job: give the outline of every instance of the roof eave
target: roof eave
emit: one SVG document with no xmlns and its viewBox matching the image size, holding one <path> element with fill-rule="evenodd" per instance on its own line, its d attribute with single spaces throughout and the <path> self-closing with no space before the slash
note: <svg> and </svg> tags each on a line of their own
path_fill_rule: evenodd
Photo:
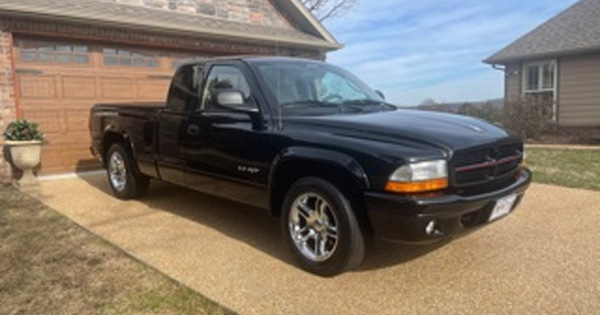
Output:
<svg viewBox="0 0 600 315">
<path fill-rule="evenodd" d="M 82 24 L 104 26 L 120 27 L 132 29 L 140 29 L 165 33 L 172 33 L 188 35 L 199 37 L 220 38 L 226 35 L 229 39 L 240 41 L 273 44 L 307 47 L 329 51 L 336 50 L 344 46 L 336 42 L 333 43 L 326 40 L 321 41 L 293 40 L 286 38 L 280 38 L 269 36 L 264 36 L 257 34 L 245 33 L 215 29 L 179 28 L 174 28 L 165 23 L 158 21 L 151 26 L 139 23 L 132 22 L 126 23 L 116 19 L 98 20 L 92 15 L 83 17 L 60 14 L 60 12 L 54 12 L 50 13 L 32 10 L 26 11 L 3 9 L 0 14 L 8 17 L 33 18 L 75 23 Z"/>
<path fill-rule="evenodd" d="M 309 26 L 327 41 L 330 43 L 338 46 L 338 48 L 342 48 L 344 46 L 337 41 L 337 40 L 323 25 L 312 13 L 308 11 L 308 9 L 297 0 L 287 0 L 287 1 L 297 13 L 301 15 L 301 17 L 307 21 Z"/>
<path fill-rule="evenodd" d="M 487 64 L 505 64 L 514 62 L 518 62 L 527 60 L 538 59 L 551 58 L 562 57 L 572 55 L 577 55 L 593 53 L 600 53 L 600 46 L 595 47 L 588 47 L 575 49 L 541 53 L 533 54 L 524 54 L 512 56 L 504 57 L 496 57 L 492 56 L 482 61 Z"/>
</svg>

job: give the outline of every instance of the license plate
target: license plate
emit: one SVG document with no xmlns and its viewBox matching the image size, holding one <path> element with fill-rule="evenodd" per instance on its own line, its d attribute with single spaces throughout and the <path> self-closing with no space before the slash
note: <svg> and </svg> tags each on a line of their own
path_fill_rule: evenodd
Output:
<svg viewBox="0 0 600 315">
<path fill-rule="evenodd" d="M 504 216 L 508 214 L 511 210 L 516 200 L 517 196 L 516 194 L 512 194 L 512 195 L 507 196 L 497 200 L 496 204 L 489 218 L 489 221 L 492 221 Z"/>
</svg>

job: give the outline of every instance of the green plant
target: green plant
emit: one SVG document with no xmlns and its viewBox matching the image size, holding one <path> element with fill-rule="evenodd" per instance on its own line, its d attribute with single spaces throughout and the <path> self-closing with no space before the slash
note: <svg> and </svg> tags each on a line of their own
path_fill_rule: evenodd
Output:
<svg viewBox="0 0 600 315">
<path fill-rule="evenodd" d="M 44 135 L 38 128 L 38 124 L 31 122 L 27 120 L 17 120 L 8 124 L 3 134 L 4 139 L 8 141 L 44 141 Z"/>
<path fill-rule="evenodd" d="M 537 139 L 540 135 L 548 130 L 553 126 L 552 117 L 552 102 L 541 98 L 531 97 L 525 97 L 519 100 L 511 102 L 507 102 L 504 109 L 504 116 L 502 122 L 503 126 L 525 139 Z"/>
</svg>

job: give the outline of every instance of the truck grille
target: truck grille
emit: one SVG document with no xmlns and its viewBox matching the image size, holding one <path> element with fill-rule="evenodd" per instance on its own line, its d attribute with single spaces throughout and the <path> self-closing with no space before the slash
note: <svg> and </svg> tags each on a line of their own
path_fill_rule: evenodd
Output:
<svg viewBox="0 0 600 315">
<path fill-rule="evenodd" d="M 456 152 L 452 160 L 454 184 L 457 187 L 461 187 L 494 182 L 515 174 L 518 169 L 523 157 L 523 147 L 521 143 L 514 143 L 494 146 L 490 147 L 474 149 Z"/>
</svg>

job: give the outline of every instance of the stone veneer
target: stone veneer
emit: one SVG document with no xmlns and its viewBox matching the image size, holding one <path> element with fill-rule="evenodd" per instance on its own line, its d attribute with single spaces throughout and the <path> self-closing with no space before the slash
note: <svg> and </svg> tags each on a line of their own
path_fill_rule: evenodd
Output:
<svg viewBox="0 0 600 315">
<path fill-rule="evenodd" d="M 13 40 L 11 34 L 0 30 L 0 133 L 4 131 L 5 126 L 15 118 L 15 99 L 14 90 L 13 67 L 12 54 Z M 0 137 L 0 185 L 10 182 L 11 176 L 10 168 L 4 158 L 4 149 L 3 145 L 4 141 L 2 137 Z"/>
<path fill-rule="evenodd" d="M 291 28 L 290 24 L 279 14 L 271 4 L 269 0 L 97 0 L 102 1 L 116 2 L 124 4 L 141 6 L 185 14 L 204 15 L 240 22 L 264 25 L 266 26 Z"/>
</svg>

